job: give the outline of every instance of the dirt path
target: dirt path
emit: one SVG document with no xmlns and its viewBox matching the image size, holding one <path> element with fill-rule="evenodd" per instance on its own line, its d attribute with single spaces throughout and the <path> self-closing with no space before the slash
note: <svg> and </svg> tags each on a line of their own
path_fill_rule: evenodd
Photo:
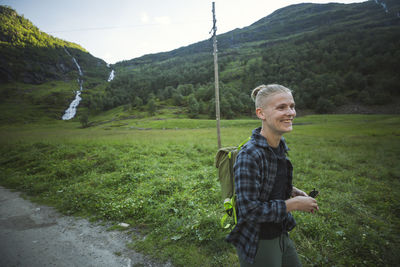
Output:
<svg viewBox="0 0 400 267">
<path fill-rule="evenodd" d="M 0 266 L 79 266 L 173 266 L 169 264 L 160 264 L 150 261 L 140 254 L 126 248 L 126 244 L 132 241 L 130 234 L 126 232 L 114 231 L 106 231 L 107 227 L 93 224 L 86 220 L 62 215 L 50 207 L 34 204 L 20 197 L 19 193 L 0 187 Z"/>
</svg>

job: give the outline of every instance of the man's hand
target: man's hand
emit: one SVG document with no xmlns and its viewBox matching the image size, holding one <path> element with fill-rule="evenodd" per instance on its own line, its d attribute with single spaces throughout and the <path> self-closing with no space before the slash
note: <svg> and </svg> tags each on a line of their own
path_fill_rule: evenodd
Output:
<svg viewBox="0 0 400 267">
<path fill-rule="evenodd" d="M 296 210 L 301 211 L 314 213 L 314 211 L 318 211 L 319 209 L 317 202 L 315 199 L 307 196 L 296 196 L 285 201 L 286 205 L 287 212 L 290 212 Z"/>
<path fill-rule="evenodd" d="M 295 187 L 294 186 L 291 194 L 292 197 L 301 196 L 308 196 L 305 192 Z"/>
</svg>

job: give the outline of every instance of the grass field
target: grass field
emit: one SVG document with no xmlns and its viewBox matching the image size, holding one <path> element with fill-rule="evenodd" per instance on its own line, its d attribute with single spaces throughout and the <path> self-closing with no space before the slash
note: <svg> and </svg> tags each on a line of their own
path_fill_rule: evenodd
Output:
<svg viewBox="0 0 400 267">
<path fill-rule="evenodd" d="M 215 122 L 210 120 L 168 119 L 132 119 L 84 129 L 76 122 L 57 122 L 44 124 L 0 126 L 0 184 L 24 192 L 34 200 L 55 206 L 64 213 L 117 223 L 126 221 L 135 227 L 130 230 L 138 234 L 132 241 L 133 248 L 158 258 L 162 261 L 170 259 L 175 266 L 238 266 L 235 250 L 223 240 L 227 233 L 219 225 L 222 209 L 219 186 L 214 165 L 214 156 L 217 149 Z M 394 266 L 400 262 L 400 169 L 399 165 L 400 143 L 400 116 L 380 115 L 322 115 L 297 118 L 293 132 L 285 136 L 291 150 L 289 154 L 294 166 L 294 185 L 306 191 L 316 188 L 320 193 L 318 200 L 320 211 L 315 215 L 298 212 L 293 212 L 298 226 L 291 232 L 304 266 Z M 257 120 L 222 121 L 222 146 L 236 145 L 250 135 L 252 129 L 260 125 Z"/>
</svg>

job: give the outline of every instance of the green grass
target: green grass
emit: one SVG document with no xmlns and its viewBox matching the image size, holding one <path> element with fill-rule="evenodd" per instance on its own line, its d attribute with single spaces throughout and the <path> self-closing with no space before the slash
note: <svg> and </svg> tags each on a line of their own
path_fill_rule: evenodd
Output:
<svg viewBox="0 0 400 267">
<path fill-rule="evenodd" d="M 126 120 L 127 125 L 116 127 L 101 125 L 84 129 L 79 128 L 79 123 L 73 121 L 42 124 L 4 126 L 0 127 L 0 184 L 25 192 L 34 200 L 53 205 L 66 214 L 71 214 L 115 222 L 127 222 L 141 231 L 135 239 L 131 247 L 162 260 L 171 260 L 175 266 L 238 266 L 235 250 L 223 240 L 226 234 L 219 226 L 222 208 L 220 201 L 220 191 L 214 166 L 214 156 L 217 149 L 215 122 L 211 120 L 167 119 L 154 119 L 140 119 Z M 294 185 L 306 191 L 315 188 L 321 192 L 318 198 L 320 211 L 314 215 L 298 212 L 293 213 L 298 224 L 291 234 L 295 242 L 304 266 L 394 266 L 400 261 L 400 231 L 399 188 L 400 116 L 382 115 L 322 115 L 297 118 L 293 133 L 286 135 L 294 170 Z M 253 128 L 260 124 L 255 120 L 221 121 L 222 144 L 226 146 L 238 144 L 248 136 Z M 152 130 L 138 130 L 139 127 Z"/>
<path fill-rule="evenodd" d="M 17 82 L 4 84 L 0 86 L 0 94 L 1 98 L 0 103 L 0 124 L 12 124 L 37 122 L 49 122 L 47 121 L 61 118 L 64 112 L 68 107 L 70 103 L 75 97 L 75 93 L 79 88 L 78 84 L 74 78 L 72 81 L 54 81 L 48 82 L 38 85 L 18 83 Z"/>
<path fill-rule="evenodd" d="M 0 124 L 22 124 L 35 123 L 46 124 L 51 123 L 56 119 L 60 119 L 76 95 L 76 91 L 80 89 L 77 80 L 77 76 L 70 75 L 66 81 L 51 81 L 40 84 L 26 84 L 18 82 L 8 83 L 0 85 Z M 83 86 L 82 97 L 86 98 L 87 94 L 104 90 L 106 83 L 97 78 L 85 77 Z M 91 88 L 88 90 L 87 86 Z"/>
</svg>

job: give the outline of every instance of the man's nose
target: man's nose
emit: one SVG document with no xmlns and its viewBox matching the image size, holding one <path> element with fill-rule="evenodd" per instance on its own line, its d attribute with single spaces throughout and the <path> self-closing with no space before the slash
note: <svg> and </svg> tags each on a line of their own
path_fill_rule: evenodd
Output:
<svg viewBox="0 0 400 267">
<path fill-rule="evenodd" d="M 289 115 L 296 116 L 296 112 L 294 108 L 288 108 L 287 113 Z"/>
</svg>

